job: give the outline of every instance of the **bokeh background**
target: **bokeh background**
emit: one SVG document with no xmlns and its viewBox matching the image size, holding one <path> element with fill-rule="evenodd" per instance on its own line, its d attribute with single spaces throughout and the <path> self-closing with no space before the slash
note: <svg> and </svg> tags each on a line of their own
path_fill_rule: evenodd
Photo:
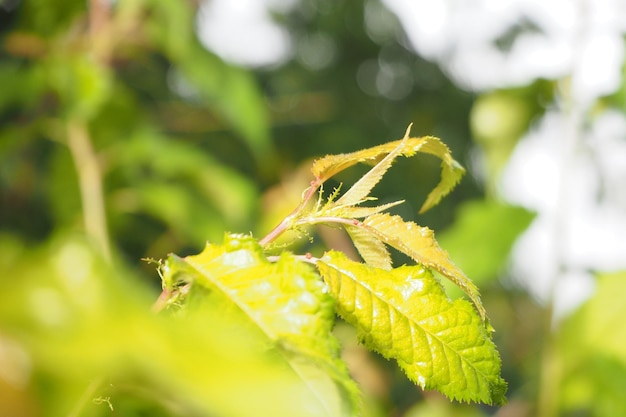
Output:
<svg viewBox="0 0 626 417">
<path fill-rule="evenodd" d="M 336 325 L 346 359 L 363 392 L 363 416 L 626 416 L 626 303 L 626 89 L 624 71 L 626 4 L 620 0 L 437 0 L 205 0 L 2 0 L 0 8 L 0 416 L 227 416 L 230 404 L 262 396 L 266 369 L 237 348 L 240 336 L 223 324 L 190 323 L 187 329 L 164 328 L 146 313 L 161 289 L 155 265 L 141 259 L 199 253 L 206 241 L 221 242 L 225 230 L 262 236 L 295 206 L 310 180 L 309 163 L 320 155 L 353 151 L 400 138 L 410 122 L 413 136 L 438 135 L 469 172 L 460 184 L 438 207 L 418 217 L 417 210 L 438 178 L 438 161 L 427 157 L 398 161 L 374 192 L 382 201 L 407 200 L 395 213 L 435 229 L 439 242 L 481 289 L 503 360 L 503 375 L 509 383 L 508 404 L 499 408 L 452 403 L 435 393 L 420 392 L 393 364 L 363 350 L 347 327 Z M 321 228 L 293 250 L 319 253 L 328 247 L 353 251 L 343 235 Z M 366 171 L 355 168 L 337 179 L 348 184 Z M 247 375 L 234 382 L 224 375 Z"/>
</svg>

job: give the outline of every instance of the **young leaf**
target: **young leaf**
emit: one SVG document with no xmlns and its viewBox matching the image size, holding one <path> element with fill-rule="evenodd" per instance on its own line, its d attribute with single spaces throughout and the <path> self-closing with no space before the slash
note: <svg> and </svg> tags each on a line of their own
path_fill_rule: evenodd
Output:
<svg viewBox="0 0 626 417">
<path fill-rule="evenodd" d="M 367 197 L 374 186 L 381 180 L 383 176 L 391 166 L 393 162 L 403 148 L 404 141 L 401 141 L 395 149 L 391 152 L 362 177 L 334 204 L 337 206 L 351 206 L 359 204 Z"/>
<path fill-rule="evenodd" d="M 379 213 L 366 218 L 361 225 L 367 229 L 385 243 L 408 255 L 417 262 L 440 273 L 460 287 L 472 300 L 482 319 L 486 320 L 486 313 L 481 301 L 478 289 L 475 285 L 450 259 L 446 251 L 439 246 L 431 229 L 417 225 L 413 222 L 405 222 L 401 217 L 384 213 Z"/>
<path fill-rule="evenodd" d="M 367 217 L 372 215 L 386 210 L 397 205 L 401 204 L 405 202 L 405 200 L 400 200 L 393 202 L 389 203 L 378 206 L 369 207 L 365 206 L 347 207 L 343 207 L 339 208 L 332 207 L 327 211 L 323 211 L 321 215 L 330 216 L 336 216 L 346 218 L 362 218 Z"/>
<path fill-rule="evenodd" d="M 462 401 L 477 401 L 489 404 L 502 404 L 505 400 L 506 383 L 500 376 L 500 360 L 497 350 L 481 320 L 467 301 L 459 299 L 450 302 L 439 283 L 428 270 L 421 266 L 406 266 L 388 271 L 353 262 L 340 253 L 331 251 L 318 261 L 317 266 L 332 295 L 336 298 L 338 313 L 349 323 L 355 326 L 365 345 L 388 358 L 394 358 L 410 379 L 425 389 L 436 389 L 450 398 Z"/>
<path fill-rule="evenodd" d="M 449 148 L 437 138 L 432 136 L 427 136 L 419 138 L 408 138 L 409 128 L 404 139 L 346 154 L 328 155 L 313 162 L 312 172 L 319 181 L 323 182 L 340 172 L 358 163 L 376 164 L 385 156 L 400 148 L 398 153 L 409 158 L 418 152 L 427 153 L 442 159 L 441 180 L 428 196 L 419 212 L 424 212 L 435 205 L 446 195 L 450 192 L 459 181 L 465 171 L 461 165 L 452 158 Z"/>
<path fill-rule="evenodd" d="M 453 159 L 449 148 L 437 138 L 431 137 L 427 137 L 432 139 L 425 142 L 419 150 L 422 152 L 431 154 L 441 159 L 441 179 L 437 186 L 429 193 L 419 212 L 422 213 L 433 207 L 457 185 L 464 174 L 465 170 L 457 161 Z"/>
<path fill-rule="evenodd" d="M 365 262 L 371 266 L 387 270 L 391 269 L 392 264 L 390 255 L 384 243 L 374 235 L 361 227 L 345 225 L 345 228 L 357 250 Z"/>
<path fill-rule="evenodd" d="M 324 410 L 324 416 L 348 416 L 353 414 L 357 406 L 357 389 L 344 364 L 338 357 L 338 343 L 331 333 L 334 318 L 333 299 L 325 292 L 323 284 L 309 266 L 299 261 L 293 255 L 284 252 L 277 263 L 271 263 L 266 260 L 259 245 L 252 237 L 240 235 L 226 235 L 224 245 L 207 245 L 202 253 L 182 259 L 171 256 L 162 271 L 165 290 L 173 292 L 183 284 L 198 285 L 207 289 L 224 304 L 243 313 L 249 319 L 249 324 L 264 334 L 286 362 L 308 387 Z"/>
</svg>

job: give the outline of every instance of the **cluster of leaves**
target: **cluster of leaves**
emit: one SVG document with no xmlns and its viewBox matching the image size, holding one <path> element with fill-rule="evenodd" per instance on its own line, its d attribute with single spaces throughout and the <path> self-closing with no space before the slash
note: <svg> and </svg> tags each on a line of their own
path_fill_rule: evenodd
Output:
<svg viewBox="0 0 626 417">
<path fill-rule="evenodd" d="M 336 312 L 347 322 L 356 328 L 360 339 L 367 347 L 397 361 L 408 377 L 424 389 L 436 389 L 453 399 L 498 404 L 503 403 L 506 384 L 500 376 L 500 358 L 491 338 L 491 330 L 476 287 L 449 258 L 436 242 L 432 230 L 383 212 L 402 201 L 376 206 L 367 206 L 362 203 L 374 200 L 369 194 L 398 156 L 411 156 L 419 152 L 429 153 L 442 159 L 442 179 L 423 204 L 422 211 L 432 207 L 456 185 L 465 170 L 451 157 L 447 147 L 435 137 L 410 138 L 408 129 L 404 139 L 350 154 L 330 155 L 315 161 L 312 168 L 315 179 L 304 193 L 301 204 L 266 236 L 258 241 L 251 236 L 227 234 L 222 245 L 208 244 L 201 254 L 182 258 L 172 254 L 160 267 L 164 289 L 158 303 L 159 308 L 169 307 L 176 311 L 189 311 L 188 304 L 207 302 L 223 306 L 224 311 L 242 316 L 247 328 L 253 327 L 266 338 L 267 348 L 280 357 L 301 379 L 319 409 L 327 416 L 352 415 L 357 408 L 357 390 L 344 365 L 338 358 L 338 344 L 331 332 Z M 309 255 L 297 256 L 285 251 L 279 256 L 268 257 L 266 253 L 276 238 L 287 230 L 320 223 L 345 228 L 365 263 L 349 260 L 343 253 L 330 250 L 319 259 Z M 337 189 L 325 201 L 321 192 L 315 204 L 308 204 L 325 182 L 339 172 L 358 163 L 375 165 L 348 190 L 339 197 Z M 474 305 L 462 299 L 450 300 L 432 270 L 448 278 L 468 295 Z M 417 264 L 393 268 L 388 245 L 410 256 Z M 317 273 L 308 264 L 316 265 Z"/>
<path fill-rule="evenodd" d="M 498 413 L 541 414 L 625 415 L 626 337 L 619 323 L 624 272 L 598 275 L 595 295 L 581 310 L 554 326 L 553 311 L 507 281 L 506 262 L 512 245 L 534 216 L 527 210 L 506 205 L 498 197 L 498 173 L 520 138 L 540 116 L 562 98 L 563 83 L 545 79 L 517 88 L 484 92 L 477 98 L 454 87 L 437 67 L 406 48 L 398 20 L 379 2 L 298 2 L 279 17 L 294 42 L 294 59 L 269 70 L 247 71 L 228 64 L 202 46 L 195 35 L 196 2 L 141 0 L 110 2 L 75 0 L 4 2 L 0 15 L 0 284 L 0 410 L 8 416 L 100 416 L 114 414 L 133 416 L 257 415 L 260 409 L 273 416 L 318 415 L 352 404 L 354 391 L 338 361 L 316 358 L 321 371 L 305 365 L 316 356 L 301 343 L 286 343 L 288 331 L 270 337 L 237 308 L 226 300 L 196 285 L 173 318 L 149 313 L 155 290 L 139 285 L 153 269 L 132 270 L 140 257 L 196 250 L 208 239 L 219 242 L 225 230 L 267 230 L 264 215 L 291 200 L 268 194 L 260 221 L 259 194 L 279 170 L 294 178 L 291 164 L 324 150 L 338 152 L 372 143 L 410 117 L 418 121 L 419 130 L 442 136 L 462 156 L 478 144 L 487 160 L 487 197 L 473 180 L 461 184 L 461 191 L 421 219 L 438 230 L 437 240 L 455 262 L 480 287 L 494 326 L 512 393 L 511 407 Z M 374 361 L 375 373 L 362 387 L 369 415 L 464 415 L 486 415 L 488 408 L 465 406 L 432 398 L 412 404 L 419 397 L 403 394 L 409 383 L 398 378 L 388 384 L 394 365 Z M 337 208 L 324 222 L 347 229 L 371 270 L 354 264 L 354 277 L 374 289 L 380 275 L 395 283 L 386 269 L 386 248 L 395 246 L 364 223 L 385 213 L 339 213 Z M 400 166 L 387 174 L 384 195 L 404 195 L 406 177 L 419 178 L 401 213 L 431 187 L 426 176 L 431 158 L 424 163 Z M 325 38 L 334 54 L 325 68 L 305 66 L 303 43 Z M 330 292 L 317 311 L 335 311 L 360 318 Z M 296 256 L 286 263 L 316 262 L 317 285 L 308 275 L 309 291 L 317 294 L 323 262 Z M 624 84 L 616 94 L 599 101 L 624 113 Z M 260 260 L 264 262 L 278 245 L 262 242 Z M 450 296 L 463 292 L 446 280 L 440 281 Z M 369 348 L 378 342 L 356 324 Z M 259 242 L 236 238 L 256 254 Z M 340 275 L 323 288 L 353 282 Z M 302 379 L 285 357 L 301 359 L 299 369 Z M 94 210 L 103 212 L 107 225 L 94 222 Z M 314 345 L 322 352 L 336 352 L 331 343 Z M 356 354 L 348 344 L 344 357 L 350 363 Z M 110 246 L 111 258 L 103 262 L 102 247 Z M 299 264 L 298 273 L 309 274 L 311 266 Z M 389 69 L 406 70 L 389 79 Z M 385 157 L 362 156 L 376 164 Z M 90 197 L 102 186 L 101 201 Z M 297 228 L 307 226 L 303 210 Z M 343 267 L 341 260 L 330 258 L 326 262 Z M 559 285 L 554 295 L 570 294 Z M 376 271 L 370 285 L 365 271 Z M 310 381 L 325 380 L 316 390 Z M 374 393 L 371 381 L 383 387 Z M 95 236 L 105 245 L 92 245 Z M 283 156 L 276 164 L 275 151 Z"/>
</svg>

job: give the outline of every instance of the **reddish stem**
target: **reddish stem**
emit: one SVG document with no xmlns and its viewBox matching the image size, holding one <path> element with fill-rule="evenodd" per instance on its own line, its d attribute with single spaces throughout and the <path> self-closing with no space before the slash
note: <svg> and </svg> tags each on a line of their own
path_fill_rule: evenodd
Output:
<svg viewBox="0 0 626 417">
<path fill-rule="evenodd" d="M 302 200 L 296 208 L 265 236 L 259 240 L 260 246 L 265 246 L 277 239 L 280 235 L 293 226 L 297 217 L 319 188 L 323 182 L 320 178 L 316 178 L 311 184 Z"/>
</svg>

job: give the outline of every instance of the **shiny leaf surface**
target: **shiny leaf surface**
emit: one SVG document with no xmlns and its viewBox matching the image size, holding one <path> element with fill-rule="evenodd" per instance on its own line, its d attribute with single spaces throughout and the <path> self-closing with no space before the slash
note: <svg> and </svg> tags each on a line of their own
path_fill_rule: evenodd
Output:
<svg viewBox="0 0 626 417">
<path fill-rule="evenodd" d="M 363 225 L 382 241 L 411 257 L 417 262 L 440 273 L 460 287 L 472 300 L 481 317 L 486 320 L 486 313 L 481 301 L 478 289 L 475 285 L 450 259 L 446 251 L 441 248 L 435 239 L 433 230 L 420 226 L 412 222 L 406 222 L 400 217 L 385 213 L 372 215 L 363 221 Z"/>
<path fill-rule="evenodd" d="M 181 259 L 173 256 L 167 262 L 162 272 L 165 288 L 173 292 L 183 284 L 199 285 L 209 290 L 228 311 L 237 310 L 245 316 L 250 326 L 261 332 L 308 388 L 324 415 L 333 416 L 351 415 L 356 408 L 357 390 L 344 365 L 338 358 L 338 345 L 331 333 L 334 318 L 333 299 L 324 291 L 324 286 L 310 266 L 296 260 L 294 256 L 285 252 L 275 264 L 266 260 L 257 242 L 248 235 L 227 235 L 223 245 L 208 244 L 202 253 Z"/>
<path fill-rule="evenodd" d="M 388 358 L 394 358 L 410 379 L 425 389 L 436 389 L 453 399 L 498 404 L 504 402 L 505 383 L 500 377 L 500 360 L 496 348 L 482 322 L 469 303 L 463 300 L 450 301 L 430 271 L 421 266 L 405 266 L 389 271 L 371 267 L 351 261 L 339 252 L 328 252 L 318 263 L 318 267 L 333 296 L 337 299 L 337 310 L 345 320 L 356 327 L 365 345 Z"/>
</svg>

